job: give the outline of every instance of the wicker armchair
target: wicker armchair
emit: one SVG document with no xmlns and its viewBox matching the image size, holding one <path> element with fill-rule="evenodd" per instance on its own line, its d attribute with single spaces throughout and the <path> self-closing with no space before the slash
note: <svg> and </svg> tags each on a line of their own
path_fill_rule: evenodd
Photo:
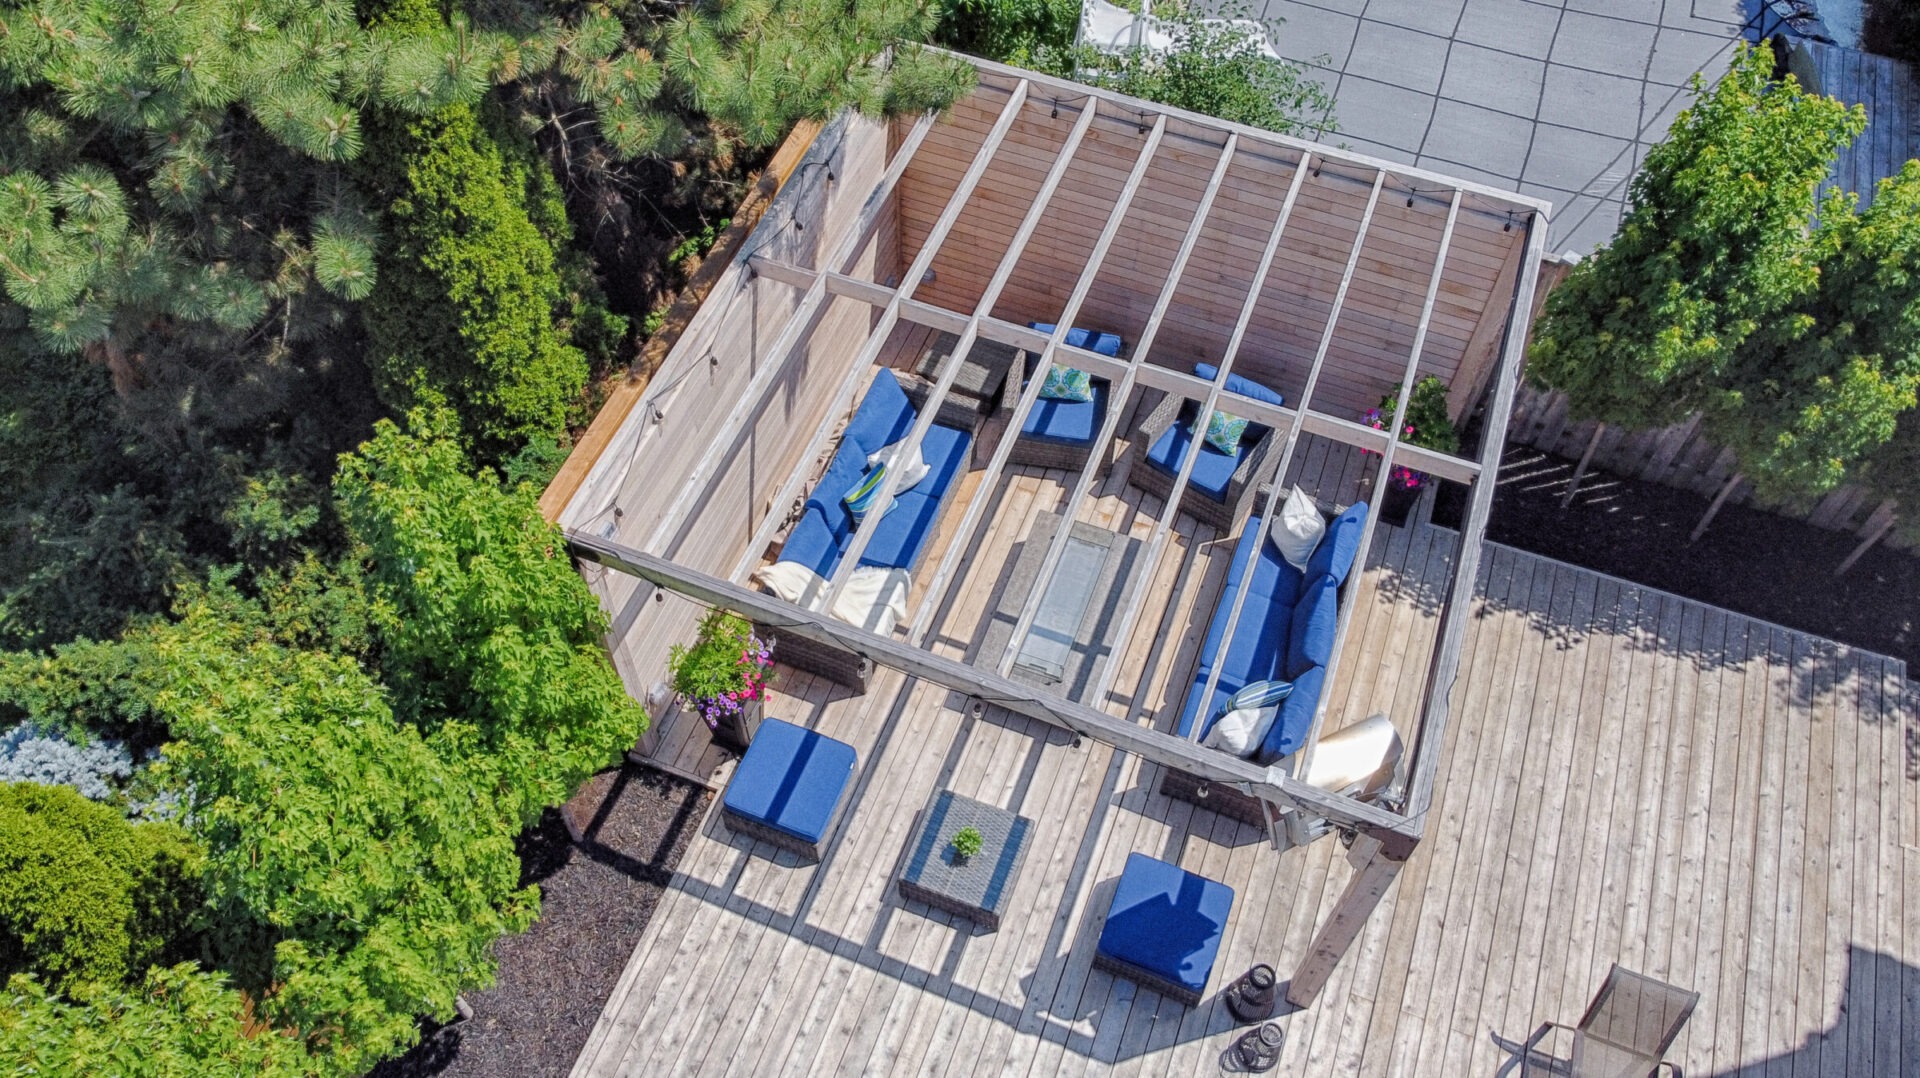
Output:
<svg viewBox="0 0 1920 1078">
<path fill-rule="evenodd" d="M 1003 436 L 1015 439 L 1008 457 L 1009 464 L 1072 471 L 1105 466 L 1112 453 L 1112 444 L 1100 447 L 1094 446 L 1094 437 L 1104 426 L 1109 409 L 1115 405 L 1111 398 L 1112 388 L 1109 379 L 1094 377 L 1092 381 L 1095 397 L 1090 411 L 1092 432 L 1085 440 L 1038 436 L 1028 430 L 1008 429 Z M 1029 371 L 1038 364 L 1031 353 L 1022 352 L 1014 365 L 1015 372 Z M 1033 425 L 1035 415 L 1050 402 L 1036 401 L 1034 413 L 1030 413 L 1028 427 Z M 1006 395 L 1005 405 L 1010 408 L 1017 395 L 1017 391 Z M 1024 388 L 1024 380 L 1015 380 L 1015 386 Z"/>
<path fill-rule="evenodd" d="M 1225 534 L 1236 532 L 1250 514 L 1259 485 L 1254 481 L 1260 474 L 1276 435 L 1264 426 L 1250 425 L 1223 499 L 1190 483 L 1183 493 L 1180 509 Z M 1149 449 L 1178 421 L 1191 432 L 1198 404 L 1183 397 L 1167 394 L 1140 425 L 1136 446 L 1137 460 L 1129 472 L 1129 483 L 1164 500 L 1171 495 L 1175 474 L 1149 458 Z"/>
</svg>

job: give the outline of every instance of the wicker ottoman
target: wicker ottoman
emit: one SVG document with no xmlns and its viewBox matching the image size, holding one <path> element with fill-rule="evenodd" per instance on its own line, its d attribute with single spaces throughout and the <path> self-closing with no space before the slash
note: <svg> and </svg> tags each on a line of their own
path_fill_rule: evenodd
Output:
<svg viewBox="0 0 1920 1078">
<path fill-rule="evenodd" d="M 1139 853 L 1130 853 L 1108 912 L 1096 950 L 1094 966 L 1138 982 L 1168 997 L 1194 1007 L 1200 1002 L 1214 966 L 1234 899 L 1232 888 Z"/>
<path fill-rule="evenodd" d="M 854 747 L 782 720 L 766 718 L 730 780 L 722 802 L 722 822 L 730 829 L 817 861 L 840 813 L 856 762 Z"/>
</svg>

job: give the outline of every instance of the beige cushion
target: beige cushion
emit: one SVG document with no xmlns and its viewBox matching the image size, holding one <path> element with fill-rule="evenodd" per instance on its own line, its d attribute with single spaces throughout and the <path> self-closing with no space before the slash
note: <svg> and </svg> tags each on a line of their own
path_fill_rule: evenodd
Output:
<svg viewBox="0 0 1920 1078">
<path fill-rule="evenodd" d="M 1314 501 L 1296 486 L 1288 497 L 1270 528 L 1270 538 L 1284 559 L 1298 569 L 1304 570 L 1316 547 L 1325 534 L 1327 526 Z"/>
<path fill-rule="evenodd" d="M 1232 711 L 1222 716 L 1203 740 L 1201 744 L 1243 758 L 1250 757 L 1265 739 L 1279 713 L 1278 705 L 1260 708 L 1248 708 Z"/>
</svg>

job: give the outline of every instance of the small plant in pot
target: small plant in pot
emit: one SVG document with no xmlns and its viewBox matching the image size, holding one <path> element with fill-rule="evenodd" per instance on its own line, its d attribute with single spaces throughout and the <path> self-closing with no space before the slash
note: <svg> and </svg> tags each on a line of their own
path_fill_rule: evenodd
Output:
<svg viewBox="0 0 1920 1078">
<path fill-rule="evenodd" d="M 966 826 L 957 831 L 950 840 L 956 863 L 963 863 L 980 852 L 983 846 L 983 838 L 979 830 L 972 826 Z"/>
<path fill-rule="evenodd" d="M 671 649 L 669 665 L 672 689 L 685 704 L 699 714 L 720 741 L 744 750 L 759 726 L 771 665 L 771 645 L 758 639 L 747 620 L 718 609 L 703 618 L 692 646 L 676 645 Z"/>
<path fill-rule="evenodd" d="M 1459 435 L 1448 414 L 1447 384 L 1431 374 L 1415 385 L 1403 417 L 1400 443 L 1451 453 L 1459 450 Z M 1391 524 L 1404 525 L 1421 488 L 1429 480 L 1425 474 L 1396 463 L 1381 485 L 1377 508 L 1382 519 Z M 1390 430 L 1399 401 L 1397 392 L 1383 398 L 1379 406 L 1369 410 L 1363 415 L 1363 422 L 1378 430 Z"/>
</svg>

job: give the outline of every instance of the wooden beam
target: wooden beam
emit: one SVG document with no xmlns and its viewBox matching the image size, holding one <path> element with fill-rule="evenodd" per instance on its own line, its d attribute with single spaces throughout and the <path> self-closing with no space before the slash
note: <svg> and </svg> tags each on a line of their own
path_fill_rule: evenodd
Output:
<svg viewBox="0 0 1920 1078">
<path fill-rule="evenodd" d="M 1498 471 L 1521 365 L 1530 332 L 1531 315 L 1547 230 L 1541 217 L 1533 214 L 1526 221 L 1528 251 L 1515 284 L 1514 301 L 1509 313 L 1503 357 L 1494 377 L 1493 398 L 1485 412 L 1480 461 L 1481 477 L 1472 484 L 1451 581 L 1437 631 L 1434 658 L 1429 664 L 1425 701 L 1413 746 L 1411 774 L 1405 811 L 1411 823 L 1423 831 L 1444 746 L 1452 688 L 1457 677 Z"/>
<path fill-rule="evenodd" d="M 1387 174 L 1377 173 L 1329 312 L 1327 322 L 1310 368 L 1293 423 L 1289 425 L 1278 463 L 1273 471 L 1256 544 L 1266 542 L 1271 530 L 1275 504 L 1301 433 L 1304 414 L 1310 409 L 1312 396 L 1324 367 L 1343 307 L 1365 245 L 1365 240 L 1379 201 Z M 1231 648 L 1250 588 L 1242 587 L 1234 595 L 1221 643 L 1222 654 Z M 1216 664 L 1209 672 L 1200 697 L 1203 702 L 1211 700 L 1221 674 L 1221 664 Z M 1203 720 L 1196 720 L 1189 735 L 1197 742 L 1206 724 Z M 1330 694 L 1332 686 L 1329 678 L 1323 697 Z"/>
<path fill-rule="evenodd" d="M 1305 1008 L 1313 1004 L 1343 957 L 1356 941 L 1397 876 L 1404 862 L 1387 856 L 1374 839 L 1357 839 L 1354 853 L 1361 854 L 1361 842 L 1369 846 L 1327 920 L 1320 925 L 1305 954 L 1287 982 L 1286 1001 L 1296 1007 Z"/>
<path fill-rule="evenodd" d="M 898 321 L 903 304 L 911 298 L 940 247 L 956 223 L 972 191 L 1017 116 L 1027 96 L 1023 87 L 1011 96 L 986 140 L 982 143 L 961 183 L 956 187 L 908 271 L 870 331 L 866 343 L 846 373 L 827 410 L 829 418 L 847 409 Z M 784 522 L 785 507 L 791 504 L 807 474 L 809 463 L 819 456 L 832 432 L 832 422 L 823 423 L 810 440 L 799 464 L 788 476 L 750 540 L 733 574 L 736 579 L 757 563 L 775 533 Z M 937 412 L 937 402 L 930 402 L 929 412 Z"/>
<path fill-rule="evenodd" d="M 1388 430 L 1389 442 L 1377 465 L 1376 475 L 1383 484 L 1391 482 L 1396 453 L 1402 446 L 1401 439 L 1413 389 L 1417 381 L 1419 361 L 1424 349 L 1460 209 L 1461 195 L 1455 192 L 1444 224 L 1420 318 L 1400 383 L 1397 402 Z M 1325 674 L 1326 691 L 1321 694 L 1305 742 L 1297 755 L 1294 773 L 1304 776 L 1311 774 L 1312 758 L 1322 731 L 1351 626 L 1354 602 L 1340 603 L 1334 647 Z M 1364 522 L 1349 578 L 1356 581 L 1364 571 L 1380 516 L 1376 506 Z M 1350 589 L 1350 596 L 1357 597 L 1360 590 L 1357 585 Z"/>
<path fill-rule="evenodd" d="M 906 440 L 905 456 L 913 458 L 978 338 L 981 319 L 998 302 L 1092 123 L 1094 110 L 1086 110 L 1070 132 L 1068 139 L 1058 151 L 1039 192 L 1030 202 L 1026 213 L 976 304 L 975 309 L 938 376 Z M 848 550 L 843 554 L 821 606 L 831 611 L 876 529 L 858 529 Z M 886 472 L 869 511 L 876 519 L 887 511 L 902 472 L 895 468 Z"/>
<path fill-rule="evenodd" d="M 1038 397 L 1044 377 L 1028 378 L 990 462 L 936 571 L 930 580 L 910 625 L 908 641 L 918 647 L 931 625 L 931 618 L 951 582 L 960 556 L 971 544 L 1014 443 Z M 1094 282 L 1099 269 L 1141 185 L 1164 135 L 1164 123 L 1157 120 L 1138 154 L 1125 186 L 1119 193 L 1084 268 L 1052 332 L 1045 337 L 1036 361 L 1036 372 L 1045 371 L 1060 350 Z M 1074 351 L 1076 365 L 1085 362 L 1078 350 Z M 1026 333 L 1038 333 L 1026 327 L 1018 327 Z M 1009 371 L 1010 378 L 1024 372 Z M 1100 362 L 1088 366 L 1099 369 Z M 1108 357 L 1095 357 L 1105 363 Z"/>
<path fill-rule="evenodd" d="M 1229 136 L 1217 159 L 1216 164 L 1187 229 L 1140 338 L 1130 356 L 1126 373 L 1110 393 L 1107 413 L 1089 451 L 1089 462 L 1080 472 L 1060 514 L 1062 523 L 1049 543 L 1030 589 L 1035 596 L 1044 594 L 1064 554 L 1080 506 L 1100 471 L 1093 463 L 1094 455 L 1102 455 L 1116 432 L 1140 367 L 1144 364 L 1224 180 L 1234 158 L 1237 136 Z M 1025 602 L 997 666 L 1002 674 L 1009 674 L 1041 606 L 1038 601 Z M 1018 437 L 1018 429 L 1010 429 L 1007 437 Z"/>
<path fill-rule="evenodd" d="M 1372 805 L 1301 783 L 1277 769 L 1263 768 L 1240 758 L 1201 747 L 1098 710 L 886 636 L 882 636 L 791 603 L 598 536 L 572 530 L 566 539 L 576 557 L 635 577 L 708 606 L 727 609 L 783 633 L 838 648 L 905 673 L 1147 759 L 1201 776 L 1279 805 L 1305 810 L 1380 841 L 1385 851 L 1412 851 L 1412 822 Z"/>
<path fill-rule="evenodd" d="M 769 360 L 754 376 L 687 478 L 674 502 L 662 517 L 646 547 L 650 550 L 666 550 L 677 544 L 697 509 L 707 501 L 716 478 L 735 458 L 745 443 L 742 433 L 761 416 L 769 402 L 771 390 L 801 353 L 828 309 L 827 277 L 816 276 L 768 353 Z M 876 186 L 867 193 L 856 218 L 823 264 L 830 269 L 845 273 L 858 260 L 879 225 L 882 210 L 932 128 L 935 115 L 929 111 L 918 120 Z"/>
</svg>

